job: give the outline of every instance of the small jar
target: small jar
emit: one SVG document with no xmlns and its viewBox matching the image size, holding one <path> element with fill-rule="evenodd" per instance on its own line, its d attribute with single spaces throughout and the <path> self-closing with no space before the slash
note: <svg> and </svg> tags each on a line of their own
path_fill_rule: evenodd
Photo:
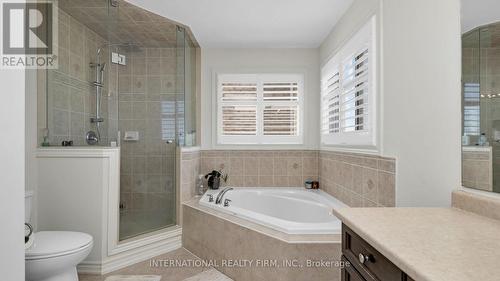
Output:
<svg viewBox="0 0 500 281">
<path fill-rule="evenodd" d="M 313 181 L 311 180 L 306 180 L 304 184 L 305 188 L 307 189 L 311 189 L 313 188 L 312 183 L 313 185 Z"/>
</svg>

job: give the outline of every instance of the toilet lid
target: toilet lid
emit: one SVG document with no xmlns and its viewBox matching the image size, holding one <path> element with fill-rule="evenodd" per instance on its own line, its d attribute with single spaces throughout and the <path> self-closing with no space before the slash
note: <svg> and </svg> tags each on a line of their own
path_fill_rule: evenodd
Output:
<svg viewBox="0 0 500 281">
<path fill-rule="evenodd" d="M 46 256 L 68 254 L 89 245 L 93 241 L 92 236 L 85 233 L 78 232 L 58 231 L 42 231 L 34 234 L 35 236 L 33 245 L 25 251 L 26 258 L 40 258 Z"/>
</svg>

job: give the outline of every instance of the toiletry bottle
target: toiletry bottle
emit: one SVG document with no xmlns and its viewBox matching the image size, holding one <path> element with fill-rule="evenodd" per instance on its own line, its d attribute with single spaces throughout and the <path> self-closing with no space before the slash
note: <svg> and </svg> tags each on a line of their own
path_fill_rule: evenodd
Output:
<svg viewBox="0 0 500 281">
<path fill-rule="evenodd" d="M 479 141 L 479 145 L 482 146 L 486 145 L 487 139 L 485 132 L 484 134 L 483 132 L 480 136 Z"/>
<path fill-rule="evenodd" d="M 199 195 L 203 195 L 205 191 L 204 185 L 203 182 L 204 175 L 199 175 L 198 178 L 196 185 L 197 194 Z"/>
</svg>

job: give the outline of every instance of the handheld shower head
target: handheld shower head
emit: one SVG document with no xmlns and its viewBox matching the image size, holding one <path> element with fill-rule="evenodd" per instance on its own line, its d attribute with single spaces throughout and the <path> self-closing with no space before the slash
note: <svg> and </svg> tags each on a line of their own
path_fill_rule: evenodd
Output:
<svg viewBox="0 0 500 281">
<path fill-rule="evenodd" d="M 104 79 L 104 74 L 106 67 L 106 63 L 102 63 L 100 66 L 99 73 L 100 71 L 100 83 L 103 83 Z"/>
</svg>

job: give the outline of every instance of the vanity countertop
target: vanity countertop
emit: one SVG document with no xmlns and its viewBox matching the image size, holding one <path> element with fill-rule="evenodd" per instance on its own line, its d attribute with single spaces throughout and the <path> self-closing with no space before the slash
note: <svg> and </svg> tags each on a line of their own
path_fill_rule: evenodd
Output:
<svg viewBox="0 0 500 281">
<path fill-rule="evenodd" d="M 487 218 L 455 208 L 344 208 L 332 211 L 345 224 L 416 281 L 473 281 L 477 280 L 486 281 L 500 281 L 500 221 Z"/>
</svg>

